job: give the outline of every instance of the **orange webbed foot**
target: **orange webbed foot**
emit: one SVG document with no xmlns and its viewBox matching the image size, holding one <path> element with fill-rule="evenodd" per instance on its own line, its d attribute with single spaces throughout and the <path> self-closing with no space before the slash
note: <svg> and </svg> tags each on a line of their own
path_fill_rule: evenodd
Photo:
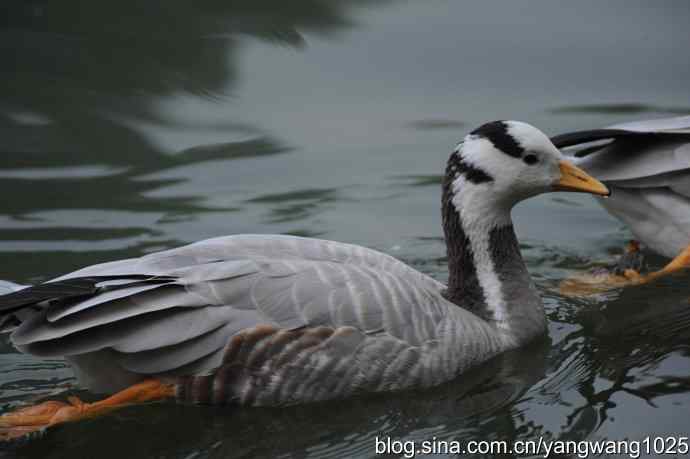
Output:
<svg viewBox="0 0 690 459">
<path fill-rule="evenodd" d="M 21 408 L 9 413 L 0 416 L 0 441 L 10 441 L 42 432 L 53 423 L 59 412 L 59 418 L 64 418 L 75 408 L 68 403 L 57 401 L 47 401 L 36 405 Z"/>
<path fill-rule="evenodd" d="M 644 274 L 639 271 L 644 266 L 638 241 L 630 241 L 626 247 L 623 254 L 615 267 L 611 269 L 606 269 L 574 276 L 561 282 L 559 289 L 560 293 L 566 296 L 587 296 L 623 287 L 647 284 L 666 276 L 678 273 L 690 268 L 690 244 L 679 254 L 661 269 Z"/>
<path fill-rule="evenodd" d="M 647 282 L 646 276 L 640 272 L 645 266 L 643 256 L 640 251 L 640 245 L 638 241 L 628 241 L 623 253 L 613 265 L 596 269 L 586 273 L 582 273 L 562 281 L 559 286 L 559 292 L 566 296 L 574 297 L 588 296 L 606 292 L 615 289 Z"/>
<path fill-rule="evenodd" d="M 56 425 L 99 416 L 129 405 L 174 397 L 175 393 L 175 388 L 173 384 L 168 384 L 158 380 L 147 380 L 130 387 L 107 398 L 93 403 L 87 403 L 74 396 L 68 397 L 68 402 L 54 401 L 47 401 L 39 404 L 18 409 L 0 416 L 0 441 L 13 441 L 23 438 L 27 438 L 45 431 L 48 428 Z"/>
</svg>

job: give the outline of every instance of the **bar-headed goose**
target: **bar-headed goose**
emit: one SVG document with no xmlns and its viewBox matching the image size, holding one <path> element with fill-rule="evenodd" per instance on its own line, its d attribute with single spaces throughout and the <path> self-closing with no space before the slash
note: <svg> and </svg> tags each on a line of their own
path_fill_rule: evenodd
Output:
<svg viewBox="0 0 690 459">
<path fill-rule="evenodd" d="M 65 356 L 81 382 L 93 391 L 115 394 L 96 403 L 50 401 L 0 416 L 0 431 L 8 439 L 55 424 L 94 416 L 127 404 L 165 398 L 213 404 L 282 405 L 343 397 L 358 393 L 434 386 L 503 351 L 523 345 L 546 331 L 543 306 L 521 257 L 510 216 L 511 208 L 523 199 L 549 191 L 577 191 L 608 195 L 606 187 L 567 161 L 543 133 L 526 123 L 499 120 L 482 126 L 469 134 L 449 157 L 442 192 L 442 215 L 448 255 L 449 281 L 446 286 L 390 256 L 364 247 L 317 239 L 272 235 L 238 235 L 212 239 L 153 254 L 88 267 L 48 282 L 0 296 L 0 310 L 14 346 L 25 353 L 48 357 Z"/>
<path fill-rule="evenodd" d="M 643 283 L 690 266 L 690 116 L 633 122 L 615 125 L 606 128 L 567 133 L 552 137 L 552 142 L 572 157 L 573 162 L 586 171 L 602 180 L 612 191 L 611 198 L 599 201 L 607 211 L 629 226 L 634 236 L 654 251 L 673 260 L 659 271 L 641 275 L 635 264 L 636 244 L 629 244 L 617 275 L 595 276 L 569 280 L 565 287 L 577 291 L 579 281 L 586 292 L 588 283 L 593 291 L 610 286 Z"/>
</svg>

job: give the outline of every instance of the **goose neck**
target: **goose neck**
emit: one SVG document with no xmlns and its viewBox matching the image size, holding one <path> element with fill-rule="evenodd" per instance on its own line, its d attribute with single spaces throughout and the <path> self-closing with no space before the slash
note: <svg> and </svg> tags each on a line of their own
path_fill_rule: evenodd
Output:
<svg viewBox="0 0 690 459">
<path fill-rule="evenodd" d="M 510 215 L 511 206 L 492 198 L 486 188 L 457 177 L 449 166 L 444 182 L 442 206 L 443 226 L 447 248 L 449 276 L 447 289 L 445 295 L 448 300 L 461 307 L 469 310 L 494 326 L 510 345 L 517 345 L 530 340 L 545 330 L 545 320 L 542 303 L 522 258 Z"/>
</svg>

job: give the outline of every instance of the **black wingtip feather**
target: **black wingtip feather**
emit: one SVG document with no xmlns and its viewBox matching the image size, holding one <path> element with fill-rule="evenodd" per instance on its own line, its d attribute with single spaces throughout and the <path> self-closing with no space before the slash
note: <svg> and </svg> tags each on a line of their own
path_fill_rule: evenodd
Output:
<svg viewBox="0 0 690 459">
<path fill-rule="evenodd" d="M 172 278 L 153 277 L 149 275 L 113 275 L 111 276 L 94 276 L 73 278 L 40 284 L 0 296 L 0 317 L 7 315 L 24 308 L 46 301 L 61 300 L 61 301 L 92 296 L 102 291 L 96 284 L 112 280 L 131 279 L 132 283 L 149 282 L 167 282 Z M 132 284 L 123 284 L 117 287 L 125 287 Z"/>
<path fill-rule="evenodd" d="M 595 141 L 609 139 L 613 140 L 624 137 L 643 136 L 651 135 L 648 133 L 642 133 L 618 129 L 597 129 L 595 130 L 586 130 L 566 133 L 555 136 L 550 139 L 553 144 L 559 149 Z"/>
</svg>

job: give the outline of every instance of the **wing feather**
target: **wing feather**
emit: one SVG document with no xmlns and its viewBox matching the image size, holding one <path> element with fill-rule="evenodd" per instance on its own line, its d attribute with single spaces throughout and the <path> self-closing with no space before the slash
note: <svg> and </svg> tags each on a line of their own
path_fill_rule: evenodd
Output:
<svg viewBox="0 0 690 459">
<path fill-rule="evenodd" d="M 577 146 L 573 154 L 578 165 L 602 181 L 631 180 L 690 169 L 690 116 L 677 117 L 618 124 L 607 128 L 567 133 L 552 137 L 552 142 L 559 148 Z M 604 139 L 611 142 L 601 144 Z"/>
<path fill-rule="evenodd" d="M 659 133 L 690 134 L 690 116 L 685 116 L 637 121 L 617 124 L 609 127 L 611 129 L 616 129 L 634 132 L 649 133 Z"/>
<path fill-rule="evenodd" d="M 203 334 L 199 335 L 191 339 L 174 345 L 154 348 L 150 350 L 138 352 L 121 352 L 117 358 L 119 364 L 127 370 L 141 374 L 159 374 L 174 370 L 199 360 L 224 348 L 233 334 L 237 332 L 237 324 L 229 323 Z"/>
<path fill-rule="evenodd" d="M 685 171 L 690 175 L 690 141 L 680 140 L 667 140 L 653 139 L 634 141 L 630 139 L 616 141 L 610 145 L 590 155 L 574 159 L 577 165 L 604 182 L 636 179 L 674 172 Z"/>
<path fill-rule="evenodd" d="M 48 321 L 53 322 L 57 321 L 67 316 L 77 313 L 95 306 L 103 304 L 127 297 L 131 297 L 148 291 L 160 288 L 164 285 L 170 285 L 170 281 L 165 283 L 149 283 L 127 286 L 99 294 L 82 301 L 69 301 L 62 305 L 56 305 L 49 308 L 48 313 L 46 317 Z"/>
<path fill-rule="evenodd" d="M 690 170 L 680 171 L 633 179 L 616 181 L 610 183 L 618 188 L 631 189 L 641 189 L 664 188 L 685 198 L 690 198 Z"/>
<path fill-rule="evenodd" d="M 217 238 L 138 258 L 92 266 L 58 278 L 53 282 L 79 283 L 78 279 L 91 275 L 92 284 L 78 296 L 59 301 L 31 315 L 13 333 L 10 338 L 21 350 L 41 356 L 80 356 L 102 350 L 126 371 L 141 374 L 209 371 L 219 364 L 223 347 L 237 332 L 263 324 L 288 329 L 320 325 L 339 327 L 348 325 L 363 332 L 380 332 L 389 326 L 393 335 L 416 342 L 435 331 L 431 324 L 440 320 L 436 304 L 410 304 L 437 295 L 444 285 L 413 270 L 392 257 L 369 249 L 322 240 L 285 236 L 242 235 Z M 419 320 L 419 327 L 407 335 L 400 330 L 411 320 Z M 142 279 L 158 279 L 154 284 L 143 283 Z M 416 283 L 418 291 L 409 286 Z"/>
<path fill-rule="evenodd" d="M 204 308 L 174 308 L 132 317 L 102 326 L 89 328 L 58 338 L 41 341 L 33 341 L 23 345 L 16 345 L 19 349 L 38 356 L 51 357 L 80 355 L 108 348 L 124 353 L 135 353 L 174 345 L 188 341 L 225 325 L 232 325 L 238 331 L 262 322 L 262 318 L 254 311 L 234 311 L 229 307 L 206 307 Z M 35 317 L 31 320 L 41 320 Z"/>
<path fill-rule="evenodd" d="M 89 329 L 103 326 L 152 312 L 183 306 L 200 306 L 198 297 L 191 295 L 179 286 L 168 286 L 155 290 L 151 290 L 126 298 L 121 298 L 103 303 L 98 303 L 97 307 L 92 308 L 62 316 L 56 320 L 52 320 L 48 317 L 51 311 L 49 307 L 41 313 L 41 322 L 28 321 L 21 324 L 12 334 L 12 340 L 15 344 L 24 345 L 34 342 L 58 339 L 68 335 Z"/>
</svg>

